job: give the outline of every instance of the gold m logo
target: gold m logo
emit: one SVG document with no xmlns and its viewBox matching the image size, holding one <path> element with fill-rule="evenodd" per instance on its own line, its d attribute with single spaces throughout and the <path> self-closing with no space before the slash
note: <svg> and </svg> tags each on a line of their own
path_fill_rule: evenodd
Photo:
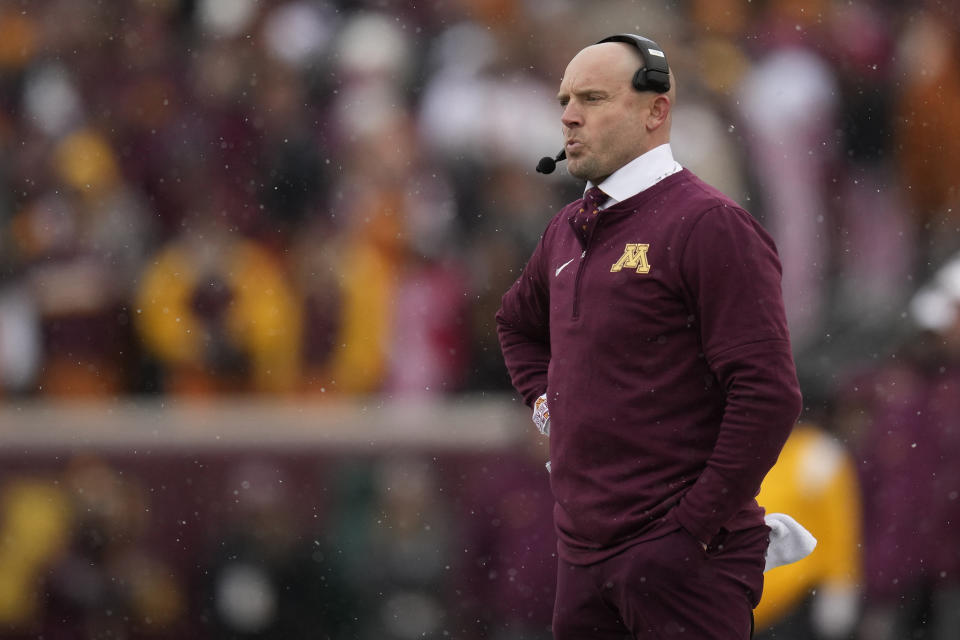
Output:
<svg viewBox="0 0 960 640">
<path fill-rule="evenodd" d="M 610 270 L 612 272 L 619 272 L 625 267 L 629 269 L 636 269 L 636 273 L 645 274 L 650 272 L 650 266 L 647 259 L 647 251 L 650 244 L 626 244 L 624 252 L 617 262 L 613 264 Z"/>
</svg>

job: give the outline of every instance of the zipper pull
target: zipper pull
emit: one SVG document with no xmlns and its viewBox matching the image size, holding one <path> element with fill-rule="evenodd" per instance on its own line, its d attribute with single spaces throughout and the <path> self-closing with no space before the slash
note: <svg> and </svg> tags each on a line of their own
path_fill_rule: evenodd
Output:
<svg viewBox="0 0 960 640">
<path fill-rule="evenodd" d="M 586 255 L 586 250 L 583 250 L 582 254 L 581 255 L 581 259 L 583 259 Z"/>
</svg>

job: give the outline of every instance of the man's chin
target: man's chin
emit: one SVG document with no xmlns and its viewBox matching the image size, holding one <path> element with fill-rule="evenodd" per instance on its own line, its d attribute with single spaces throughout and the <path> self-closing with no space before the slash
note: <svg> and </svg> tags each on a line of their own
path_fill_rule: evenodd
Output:
<svg viewBox="0 0 960 640">
<path fill-rule="evenodd" d="M 567 168 L 570 175 L 581 180 L 588 180 L 592 172 L 581 161 L 574 159 L 568 159 Z"/>
</svg>

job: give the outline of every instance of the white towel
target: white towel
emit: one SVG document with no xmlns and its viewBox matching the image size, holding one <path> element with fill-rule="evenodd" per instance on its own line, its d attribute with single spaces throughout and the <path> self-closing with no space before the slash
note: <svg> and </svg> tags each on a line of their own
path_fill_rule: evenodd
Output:
<svg viewBox="0 0 960 640">
<path fill-rule="evenodd" d="M 788 515 L 781 513 L 773 513 L 765 515 L 765 522 L 771 530 L 769 543 L 766 555 L 766 561 L 765 572 L 777 567 L 795 562 L 809 555 L 816 548 L 817 541 L 815 537 L 794 519 Z"/>
</svg>

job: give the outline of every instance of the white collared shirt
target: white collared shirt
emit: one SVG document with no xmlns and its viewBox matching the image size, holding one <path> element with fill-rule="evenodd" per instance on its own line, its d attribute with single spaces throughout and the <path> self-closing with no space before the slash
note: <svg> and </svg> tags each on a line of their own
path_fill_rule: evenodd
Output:
<svg viewBox="0 0 960 640">
<path fill-rule="evenodd" d="M 648 151 L 617 170 L 605 179 L 599 186 L 608 197 L 607 201 L 600 205 L 600 209 L 604 209 L 617 203 L 625 200 L 651 187 L 667 177 L 682 170 L 682 166 L 674 160 L 670 144 L 666 143 Z M 585 192 L 595 185 L 589 180 L 585 188 Z"/>
</svg>

